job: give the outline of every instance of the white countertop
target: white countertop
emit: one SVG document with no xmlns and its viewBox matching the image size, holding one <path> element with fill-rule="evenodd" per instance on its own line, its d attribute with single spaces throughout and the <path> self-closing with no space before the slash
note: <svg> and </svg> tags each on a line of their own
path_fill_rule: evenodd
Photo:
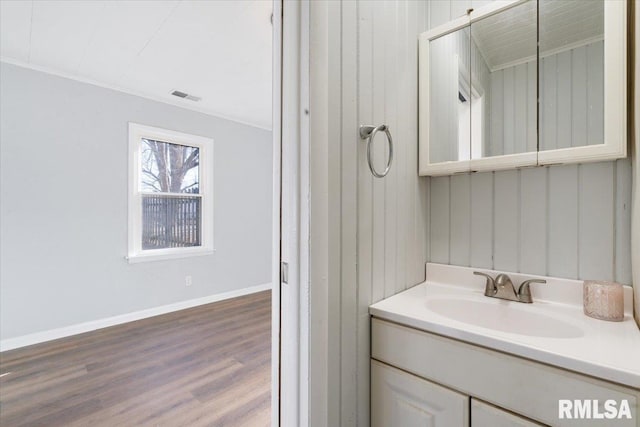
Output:
<svg viewBox="0 0 640 427">
<path fill-rule="evenodd" d="M 396 295 L 372 305 L 369 310 L 371 315 L 426 331 L 519 356 L 635 388 L 640 389 L 640 331 L 631 314 L 632 293 L 630 287 L 625 287 L 625 319 L 620 322 L 610 322 L 590 318 L 582 312 L 582 281 L 542 277 L 547 280 L 547 285 L 530 285 L 534 303 L 528 304 L 484 297 L 484 278 L 473 275 L 473 270 L 497 274 L 488 270 L 433 264 L 427 264 L 427 281 Z M 468 322 L 473 313 L 460 313 L 460 320 L 466 317 L 467 322 L 458 320 L 451 312 L 443 315 L 429 309 L 438 305 L 438 300 L 451 301 L 467 301 L 491 310 L 495 307 L 496 317 L 492 322 L 499 328 L 478 326 Z M 548 333 L 528 335 L 517 333 L 518 325 L 513 325 L 513 318 L 535 321 L 539 319 L 547 326 L 533 325 Z M 553 326 L 556 319 L 560 326 L 569 331 L 568 338 L 554 336 Z M 541 277 L 509 273 L 516 285 L 525 279 Z M 500 329 L 500 322 L 504 322 L 505 328 Z"/>
</svg>

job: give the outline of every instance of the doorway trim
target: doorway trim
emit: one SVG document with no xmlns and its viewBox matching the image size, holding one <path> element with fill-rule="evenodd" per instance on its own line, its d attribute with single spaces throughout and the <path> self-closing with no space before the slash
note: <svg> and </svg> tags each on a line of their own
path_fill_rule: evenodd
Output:
<svg viewBox="0 0 640 427">
<path fill-rule="evenodd" d="M 273 202 L 273 237 L 272 276 L 274 285 L 272 296 L 272 426 L 295 427 L 309 425 L 309 249 L 309 226 L 310 222 L 309 195 L 309 15 L 309 0 L 299 2 L 274 0 L 273 7 L 273 145 L 274 149 Z M 281 279 L 286 269 L 286 283 Z"/>
</svg>

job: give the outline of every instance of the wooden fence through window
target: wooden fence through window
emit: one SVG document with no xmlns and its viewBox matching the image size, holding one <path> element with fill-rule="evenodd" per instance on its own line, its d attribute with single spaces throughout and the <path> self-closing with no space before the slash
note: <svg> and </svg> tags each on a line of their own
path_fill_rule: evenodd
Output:
<svg viewBox="0 0 640 427">
<path fill-rule="evenodd" d="M 142 249 L 154 249 L 184 247 L 201 246 L 201 197 L 196 196 L 150 195 L 144 194 L 142 198 Z"/>
</svg>

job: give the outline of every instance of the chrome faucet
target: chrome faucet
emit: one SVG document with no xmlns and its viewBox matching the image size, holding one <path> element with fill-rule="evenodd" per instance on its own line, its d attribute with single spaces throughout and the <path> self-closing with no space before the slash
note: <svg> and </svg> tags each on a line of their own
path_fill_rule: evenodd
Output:
<svg viewBox="0 0 640 427">
<path fill-rule="evenodd" d="M 486 277 L 486 282 L 484 295 L 488 297 L 496 298 L 525 303 L 533 303 L 530 288 L 530 283 L 546 283 L 546 280 L 538 279 L 532 279 L 524 281 L 519 287 L 517 293 L 514 284 L 508 275 L 503 273 L 499 274 L 494 280 L 490 275 L 476 271 L 472 274 Z"/>
</svg>

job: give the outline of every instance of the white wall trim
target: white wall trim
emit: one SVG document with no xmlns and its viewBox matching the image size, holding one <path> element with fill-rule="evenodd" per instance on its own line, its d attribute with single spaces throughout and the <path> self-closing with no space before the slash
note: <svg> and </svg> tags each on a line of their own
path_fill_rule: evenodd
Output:
<svg viewBox="0 0 640 427">
<path fill-rule="evenodd" d="M 283 5 L 282 0 L 273 0 L 272 83 L 272 110 L 273 118 L 272 125 L 273 129 L 272 136 L 273 161 L 272 228 L 272 281 L 274 285 L 272 291 L 272 320 L 271 351 L 272 363 L 271 370 L 272 374 L 271 385 L 271 426 L 280 426 L 280 419 L 281 401 L 280 397 L 281 381 L 280 365 L 281 357 L 281 271 L 280 267 L 281 255 L 281 199 L 282 187 L 281 183 L 282 175 L 282 94 L 283 83 L 282 78 L 283 69 L 282 65 L 283 53 Z"/>
<path fill-rule="evenodd" d="M 31 345 L 66 337 L 138 320 L 156 316 L 202 305 L 272 289 L 272 282 L 262 284 L 203 297 L 174 303 L 106 318 L 85 322 L 64 327 L 25 335 L 0 341 L 0 352 L 11 350 Z"/>
<path fill-rule="evenodd" d="M 104 83 L 91 79 L 79 76 L 74 74 L 56 70 L 48 67 L 32 64 L 13 58 L 5 56 L 0 56 L 0 61 L 12 65 L 48 74 L 107 89 L 170 105 L 180 108 L 201 113 L 209 116 L 264 130 L 269 131 L 273 129 L 252 123 L 229 117 L 214 111 L 193 105 L 185 105 L 178 100 L 174 101 L 157 96 L 142 93 L 134 90 L 128 89 L 115 85 Z"/>
</svg>

